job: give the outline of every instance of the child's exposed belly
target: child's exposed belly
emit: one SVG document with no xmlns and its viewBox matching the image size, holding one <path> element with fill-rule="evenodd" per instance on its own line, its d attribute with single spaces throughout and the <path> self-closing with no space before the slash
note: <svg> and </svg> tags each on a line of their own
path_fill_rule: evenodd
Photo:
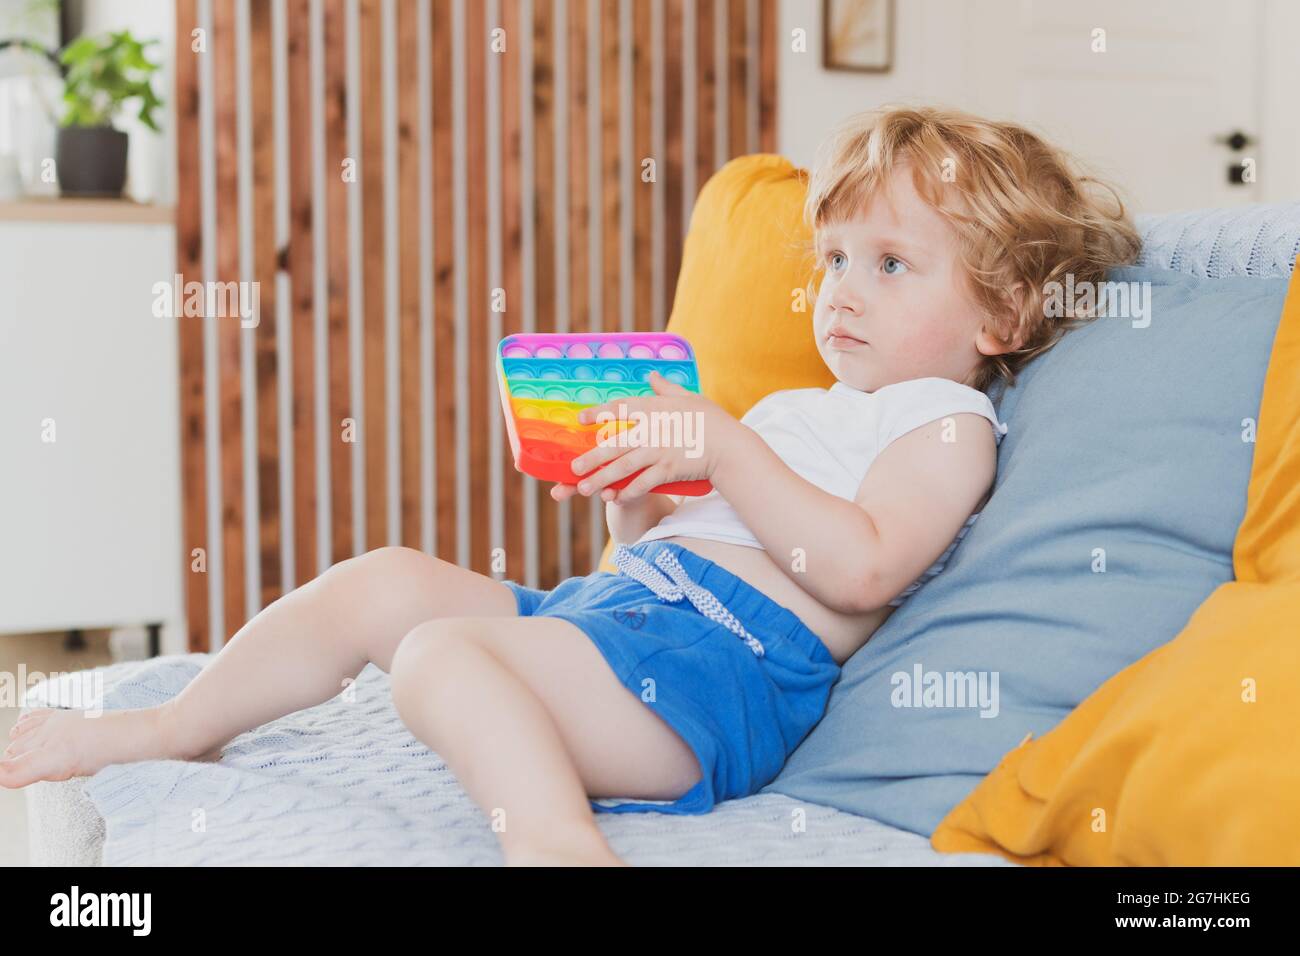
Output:
<svg viewBox="0 0 1300 956">
<path fill-rule="evenodd" d="M 888 606 L 868 612 L 848 614 L 827 608 L 785 574 L 765 550 L 707 539 L 678 535 L 660 539 L 677 544 L 721 566 L 798 616 L 803 623 L 821 639 L 837 662 L 841 664 L 865 643 L 895 609 Z"/>
</svg>

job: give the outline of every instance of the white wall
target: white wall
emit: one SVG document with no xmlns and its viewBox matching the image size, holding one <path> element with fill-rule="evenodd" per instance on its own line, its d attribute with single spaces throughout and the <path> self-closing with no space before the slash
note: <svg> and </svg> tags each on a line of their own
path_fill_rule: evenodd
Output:
<svg viewBox="0 0 1300 956">
<path fill-rule="evenodd" d="M 828 71 L 822 67 L 822 0 L 779 0 L 782 43 L 778 77 L 778 143 L 780 151 L 798 165 L 810 166 L 817 146 L 834 125 L 851 114 L 890 103 L 945 105 L 973 109 L 960 95 L 966 68 L 961 27 L 970 5 L 962 0 L 896 0 L 893 67 L 889 73 L 876 74 Z M 807 52 L 792 53 L 790 39 L 796 27 L 807 31 Z"/>
<path fill-rule="evenodd" d="M 780 0 L 781 40 L 778 85 L 778 150 L 803 167 L 811 165 L 818 144 L 836 123 L 853 113 L 891 103 L 951 106 L 992 117 L 1015 118 L 1018 111 L 1001 78 L 992 76 L 998 65 L 999 21 L 1010 27 L 1024 12 L 1032 0 L 895 0 L 894 65 L 889 73 L 875 74 L 828 71 L 822 68 L 822 0 Z M 1290 0 L 1221 0 L 1225 3 L 1256 3 L 1259 36 L 1257 72 L 1258 102 L 1246 114 L 1258 116 L 1260 179 L 1251 199 L 1269 202 L 1300 200 L 1300 124 L 1294 98 L 1300 83 L 1300 58 L 1294 54 L 1294 38 L 1300 34 L 1300 4 Z M 1149 179 L 1155 164 L 1171 162 L 1161 142 L 1136 143 L 1122 155 L 1101 157 L 1103 166 L 1132 170 L 1142 162 Z M 791 31 L 801 27 L 807 31 L 807 52 L 797 54 L 790 49 Z M 1158 84 L 1163 64 L 1133 82 Z M 1190 189 L 1187 206 L 1215 204 L 1197 200 Z M 1178 33 L 1178 24 L 1169 24 L 1170 37 Z M 980 44 L 993 44 L 991 53 Z"/>
<path fill-rule="evenodd" d="M 1296 42 L 1300 35 L 1300 4 L 1290 0 L 1264 0 L 1264 26 L 1260 72 L 1264 86 L 1262 108 L 1266 127 L 1261 159 L 1266 197 L 1269 201 L 1300 200 L 1300 110 L 1295 101 L 1300 86 L 1300 56 L 1296 52 Z"/>
</svg>

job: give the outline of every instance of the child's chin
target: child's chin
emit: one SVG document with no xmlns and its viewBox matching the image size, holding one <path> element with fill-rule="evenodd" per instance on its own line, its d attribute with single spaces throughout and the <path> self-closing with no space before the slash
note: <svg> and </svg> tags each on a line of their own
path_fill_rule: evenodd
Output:
<svg viewBox="0 0 1300 956">
<path fill-rule="evenodd" d="M 827 365 L 838 381 L 862 391 L 872 391 L 876 386 L 875 382 L 878 377 L 867 366 L 860 356 L 854 357 L 848 356 L 841 352 L 827 350 L 823 355 Z"/>
</svg>

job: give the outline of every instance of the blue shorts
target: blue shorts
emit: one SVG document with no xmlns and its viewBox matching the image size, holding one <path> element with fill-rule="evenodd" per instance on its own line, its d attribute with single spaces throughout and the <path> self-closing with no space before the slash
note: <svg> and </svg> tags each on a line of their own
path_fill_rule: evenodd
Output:
<svg viewBox="0 0 1300 956">
<path fill-rule="evenodd" d="M 733 631 L 701 614 L 688 600 L 670 604 L 632 577 L 603 571 L 569 578 L 549 592 L 505 581 L 516 595 L 519 616 L 557 617 L 571 622 L 590 637 L 621 682 L 678 733 L 698 758 L 704 775 L 696 785 L 675 801 L 590 801 L 593 810 L 609 812 L 655 811 L 673 814 L 705 814 L 718 802 L 752 795 L 777 776 L 789 756 L 821 718 L 840 669 L 827 648 L 798 617 L 723 568 L 676 544 L 651 540 L 631 547 L 632 552 L 651 562 L 660 550 L 671 549 L 692 581 L 713 593 L 765 650 L 760 658 Z"/>
</svg>

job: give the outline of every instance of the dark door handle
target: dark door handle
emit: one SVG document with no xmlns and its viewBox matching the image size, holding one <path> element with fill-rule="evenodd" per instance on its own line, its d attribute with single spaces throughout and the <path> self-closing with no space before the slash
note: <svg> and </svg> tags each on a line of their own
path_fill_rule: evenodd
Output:
<svg viewBox="0 0 1300 956">
<path fill-rule="evenodd" d="M 1215 137 L 1215 142 L 1227 145 L 1231 149 L 1238 152 L 1254 142 L 1250 136 L 1239 130 L 1235 130 L 1229 134 L 1221 136 Z"/>
</svg>

